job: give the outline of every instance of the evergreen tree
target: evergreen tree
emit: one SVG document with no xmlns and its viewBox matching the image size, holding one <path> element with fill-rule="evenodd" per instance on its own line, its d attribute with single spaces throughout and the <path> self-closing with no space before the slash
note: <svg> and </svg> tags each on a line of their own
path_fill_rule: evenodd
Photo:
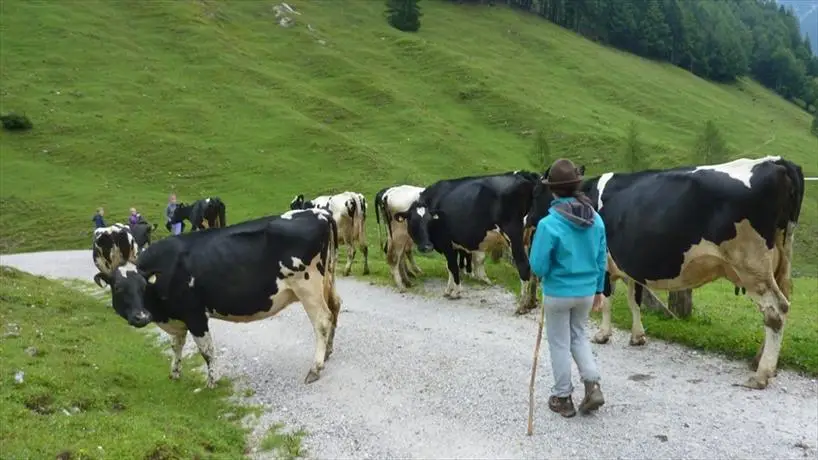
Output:
<svg viewBox="0 0 818 460">
<path fill-rule="evenodd" d="M 729 156 L 729 150 L 726 143 L 716 125 L 712 120 L 708 120 L 705 124 L 702 133 L 697 137 L 694 148 L 697 162 L 704 164 L 716 164 L 726 162 Z"/>
<path fill-rule="evenodd" d="M 641 170 L 646 168 L 646 162 L 644 156 L 645 152 L 639 136 L 638 129 L 635 122 L 631 121 L 628 128 L 628 133 L 624 147 L 623 158 L 625 162 L 625 166 L 628 171 L 633 172 Z"/>
<path fill-rule="evenodd" d="M 420 18 L 422 15 L 418 4 L 420 0 L 387 0 L 387 16 L 389 24 L 396 29 L 406 32 L 415 32 L 419 30 L 420 26 Z"/>
<path fill-rule="evenodd" d="M 644 17 L 642 19 L 640 48 L 647 57 L 659 59 L 667 59 L 670 53 L 670 48 L 672 41 L 670 28 L 666 21 L 660 5 L 660 0 L 648 0 L 647 6 Z"/>
<path fill-rule="evenodd" d="M 811 132 L 814 136 L 818 137 L 818 111 L 817 111 L 813 118 L 811 126 Z"/>
</svg>

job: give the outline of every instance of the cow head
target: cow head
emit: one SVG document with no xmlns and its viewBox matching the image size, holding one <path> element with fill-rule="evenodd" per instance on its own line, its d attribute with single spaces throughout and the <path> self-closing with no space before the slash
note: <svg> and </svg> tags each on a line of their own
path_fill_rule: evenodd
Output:
<svg viewBox="0 0 818 460">
<path fill-rule="evenodd" d="M 110 285 L 112 296 L 112 305 L 117 314 L 126 320 L 132 327 L 141 328 L 150 323 L 153 319 L 151 314 L 144 306 L 145 291 L 148 283 L 155 283 L 157 275 L 150 275 L 138 269 L 132 263 L 118 268 L 109 275 L 102 272 L 97 273 L 93 278 L 96 284 L 102 288 Z"/>
<path fill-rule="evenodd" d="M 290 210 L 297 210 L 304 209 L 305 205 L 305 198 L 303 194 L 299 194 L 291 201 L 290 206 Z"/>
<path fill-rule="evenodd" d="M 531 205 L 526 217 L 525 222 L 526 227 L 531 226 L 536 227 L 539 221 L 547 215 L 554 197 L 548 185 L 544 184 L 543 180 L 548 177 L 550 170 L 550 165 L 538 179 L 532 193 L 533 195 Z M 585 172 L 585 166 L 581 165 L 576 168 L 577 172 L 580 177 L 584 176 Z"/>
<path fill-rule="evenodd" d="M 407 211 L 395 213 L 394 217 L 397 222 L 406 222 L 409 234 L 421 253 L 427 253 L 433 250 L 433 245 L 430 238 L 431 228 L 440 217 L 438 212 L 431 210 L 422 202 L 415 202 Z"/>
</svg>

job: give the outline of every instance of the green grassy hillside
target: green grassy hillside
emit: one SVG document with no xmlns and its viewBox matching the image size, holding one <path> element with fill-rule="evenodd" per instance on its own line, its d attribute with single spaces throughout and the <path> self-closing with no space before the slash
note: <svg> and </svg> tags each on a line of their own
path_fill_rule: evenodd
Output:
<svg viewBox="0 0 818 460">
<path fill-rule="evenodd" d="M 423 27 L 418 34 L 403 34 L 386 26 L 382 2 L 301 1 L 293 28 L 279 27 L 270 2 L 195 0 L 145 4 L 130 1 L 40 2 L 6 0 L 0 5 L 1 112 L 25 112 L 35 124 L 32 132 L 0 134 L 0 250 L 4 252 L 89 246 L 93 208 L 104 205 L 107 221 L 124 220 L 131 205 L 159 224 L 169 191 L 175 190 L 182 201 L 217 193 L 227 202 L 229 223 L 286 209 L 292 196 L 354 189 L 372 196 L 380 187 L 403 182 L 426 184 L 440 178 L 531 167 L 528 158 L 535 130 L 546 128 L 555 155 L 568 156 L 587 165 L 590 175 L 621 167 L 619 149 L 630 121 L 636 121 L 648 146 L 651 166 L 668 166 L 689 162 L 689 147 L 706 118 L 716 120 L 733 149 L 754 156 L 779 153 L 801 164 L 807 173 L 818 176 L 818 140 L 808 136 L 809 116 L 751 81 L 719 87 L 669 65 L 660 65 L 594 44 L 538 18 L 502 8 L 472 8 L 432 1 L 423 2 Z M 814 271 L 818 248 L 816 200 L 808 199 L 798 236 L 796 266 L 801 272 Z M 375 239 L 374 218 L 368 235 Z"/>
<path fill-rule="evenodd" d="M 238 422 L 246 415 L 259 410 L 225 398 L 232 393 L 233 385 L 228 379 L 220 379 L 217 390 L 198 392 L 204 385 L 200 356 L 185 357 L 183 376 L 178 382 L 168 381 L 169 357 L 159 352 L 168 345 L 157 346 L 155 337 L 137 333 L 99 299 L 59 282 L 26 274 L 3 265 L 0 270 L 0 433 L 0 457 L 20 459 L 92 459 L 113 458 L 122 459 L 241 458 L 249 448 L 245 439 L 247 430 Z M 95 285 L 89 292 L 99 292 Z"/>
</svg>

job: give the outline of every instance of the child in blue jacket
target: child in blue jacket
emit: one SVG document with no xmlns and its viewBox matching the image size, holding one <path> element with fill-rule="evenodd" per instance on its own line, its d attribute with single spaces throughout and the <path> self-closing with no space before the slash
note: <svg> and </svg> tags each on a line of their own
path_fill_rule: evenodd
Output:
<svg viewBox="0 0 818 460">
<path fill-rule="evenodd" d="M 565 417 L 573 417 L 576 413 L 571 396 L 573 389 L 571 382 L 571 357 L 576 363 L 585 387 L 585 396 L 579 406 L 580 414 L 595 410 L 605 403 L 599 384 L 600 377 L 585 329 L 591 308 L 601 303 L 607 264 L 607 247 L 604 223 L 585 196 L 579 190 L 581 179 L 575 166 L 569 159 L 559 159 L 551 166 L 548 177 L 542 182 L 549 187 L 554 197 L 548 215 L 539 221 L 531 246 L 529 260 L 532 271 L 541 281 L 546 321 L 546 330 L 553 375 L 555 381 L 549 401 L 549 408 Z"/>
</svg>

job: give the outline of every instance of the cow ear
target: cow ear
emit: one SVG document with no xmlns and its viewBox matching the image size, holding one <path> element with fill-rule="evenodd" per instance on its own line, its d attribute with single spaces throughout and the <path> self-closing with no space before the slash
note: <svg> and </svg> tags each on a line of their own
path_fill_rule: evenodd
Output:
<svg viewBox="0 0 818 460">
<path fill-rule="evenodd" d="M 101 272 L 99 272 L 93 277 L 93 281 L 101 288 L 105 289 L 104 288 L 112 285 L 111 278 L 107 275 Z"/>
</svg>

